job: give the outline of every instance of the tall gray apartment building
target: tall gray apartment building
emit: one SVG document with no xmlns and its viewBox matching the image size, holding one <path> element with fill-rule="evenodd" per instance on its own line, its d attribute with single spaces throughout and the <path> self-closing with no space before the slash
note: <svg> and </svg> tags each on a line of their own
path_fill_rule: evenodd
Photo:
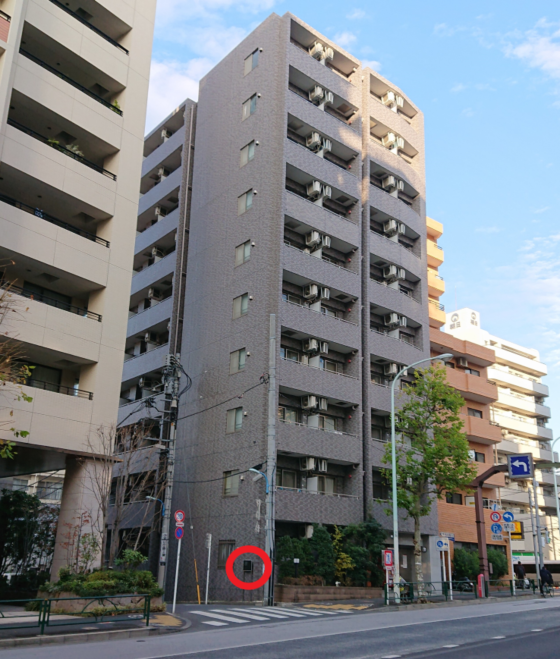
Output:
<svg viewBox="0 0 560 659">
<path fill-rule="evenodd" d="M 251 466 L 269 472 L 276 535 L 310 536 L 313 524 L 346 525 L 373 516 L 389 530 L 390 520 L 381 501 L 389 497 L 380 472 L 389 430 L 390 384 L 400 367 L 430 356 L 427 281 L 423 115 L 401 90 L 290 13 L 270 16 L 201 81 L 196 113 L 196 131 L 186 126 L 195 109 L 189 102 L 146 138 L 139 227 L 136 254 L 138 266 L 148 265 L 134 276 L 128 336 L 131 358 L 124 364 L 124 389 L 129 400 L 142 400 L 140 378 L 156 378 L 165 353 L 173 350 L 176 311 L 182 321 L 181 360 L 194 385 L 180 400 L 173 508 L 187 511 L 186 542 L 181 554 L 180 600 L 196 599 L 194 558 L 201 578 L 207 555 L 206 534 L 212 534 L 209 595 L 214 600 L 261 599 L 263 590 L 242 591 L 231 585 L 224 571 L 226 559 L 234 548 L 246 545 L 265 547 L 265 525 L 265 479 L 254 481 Z M 426 576 L 439 582 L 439 563 L 436 549 L 437 511 L 422 525 Z M 188 226 L 188 256 L 183 317 L 177 300 L 178 262 L 184 258 L 172 236 L 182 234 L 181 221 Z M 402 519 L 402 575 L 412 580 L 412 524 Z M 184 154 L 195 131 L 191 202 L 183 215 L 182 209 L 187 192 Z M 277 338 L 272 370 L 269 350 L 271 333 Z M 174 566 L 177 544 L 172 538 L 168 566 Z M 239 577 L 253 582 L 260 574 L 243 573 L 239 564 Z M 167 569 L 167 588 L 172 588 L 173 570 Z M 269 393 L 268 379 L 275 372 L 275 388 Z"/>
</svg>

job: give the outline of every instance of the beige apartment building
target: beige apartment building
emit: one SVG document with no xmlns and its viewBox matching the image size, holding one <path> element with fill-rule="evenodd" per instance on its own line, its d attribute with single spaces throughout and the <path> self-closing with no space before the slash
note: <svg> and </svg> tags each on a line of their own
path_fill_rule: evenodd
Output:
<svg viewBox="0 0 560 659">
<path fill-rule="evenodd" d="M 0 477 L 17 477 L 65 469 L 60 521 L 53 570 L 54 575 L 67 559 L 60 545 L 65 523 L 76 524 L 83 511 L 94 512 L 96 503 L 91 491 L 92 454 L 101 451 L 97 429 L 116 423 L 132 270 L 147 95 L 156 0 L 0 0 L 0 262 L 12 262 L 6 273 L 22 312 L 2 329 L 18 337 L 26 363 L 34 367 L 25 389 L 32 403 L 2 400 L 1 419 L 14 409 L 13 426 L 30 434 L 17 440 L 17 459 L 0 463 Z M 10 439 L 12 434 L 2 425 L 1 438 Z"/>
</svg>

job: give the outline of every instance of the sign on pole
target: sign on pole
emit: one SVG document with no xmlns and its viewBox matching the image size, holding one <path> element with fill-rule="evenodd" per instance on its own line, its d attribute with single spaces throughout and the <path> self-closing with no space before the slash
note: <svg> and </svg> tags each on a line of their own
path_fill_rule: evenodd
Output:
<svg viewBox="0 0 560 659">
<path fill-rule="evenodd" d="M 497 523 L 501 521 L 502 520 L 502 516 L 501 513 L 495 511 L 490 514 L 490 518 L 492 521 L 493 522 Z"/>
<path fill-rule="evenodd" d="M 498 542 L 503 541 L 503 534 L 501 533 L 492 533 L 491 537 L 492 541 Z"/>
<path fill-rule="evenodd" d="M 184 522 L 185 518 L 185 514 L 184 511 L 180 510 L 176 510 L 174 514 L 174 518 L 177 523 L 180 522 Z"/>
<path fill-rule="evenodd" d="M 506 532 L 515 532 L 516 528 L 516 526 L 514 522 L 505 522 L 501 525 L 503 526 L 503 531 Z"/>
<path fill-rule="evenodd" d="M 503 528 L 501 524 L 497 523 L 493 523 L 491 526 L 491 531 L 493 534 L 497 534 L 502 533 Z"/>
<path fill-rule="evenodd" d="M 181 527 L 177 527 L 175 531 L 175 538 L 176 536 L 177 540 L 181 540 L 183 536 L 184 532 L 184 529 Z"/>
<path fill-rule="evenodd" d="M 385 569 L 387 570 L 394 567 L 394 565 L 393 550 L 389 549 L 385 549 L 384 551 L 383 549 L 383 564 Z"/>
<path fill-rule="evenodd" d="M 515 517 L 513 513 L 508 511 L 507 511 L 503 513 L 502 518 L 503 516 L 503 521 L 507 523 L 510 523 L 515 521 Z"/>
<path fill-rule="evenodd" d="M 454 533 L 446 532 L 440 532 L 440 537 L 445 538 L 452 542 L 455 542 L 455 535 Z"/>
<path fill-rule="evenodd" d="M 447 538 L 439 538 L 436 542 L 437 549 L 440 551 L 448 552 L 449 550 L 449 539 Z"/>
<path fill-rule="evenodd" d="M 533 459 L 532 454 L 520 454 L 518 455 L 508 455 L 508 470 L 510 479 L 527 479 L 532 478 L 534 474 Z"/>
</svg>

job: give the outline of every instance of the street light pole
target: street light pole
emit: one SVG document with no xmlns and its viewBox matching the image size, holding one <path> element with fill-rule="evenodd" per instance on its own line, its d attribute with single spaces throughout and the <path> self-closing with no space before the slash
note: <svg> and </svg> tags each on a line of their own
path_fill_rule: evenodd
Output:
<svg viewBox="0 0 560 659">
<path fill-rule="evenodd" d="M 395 402 L 394 398 L 395 386 L 400 377 L 409 369 L 424 363 L 435 361 L 446 361 L 454 356 L 450 353 L 446 353 L 441 355 L 417 361 L 401 369 L 394 379 L 391 385 L 391 441 L 392 495 L 393 517 L 394 572 L 393 589 L 396 604 L 400 604 L 400 588 L 399 590 L 400 572 L 399 541 L 399 527 L 397 497 L 397 471 L 396 448 L 395 417 Z"/>
<path fill-rule="evenodd" d="M 560 535 L 560 507 L 558 495 L 557 472 L 555 467 L 553 467 L 553 476 L 554 486 L 555 500 L 557 515 L 557 528 Z M 554 457 L 554 446 L 556 442 L 560 440 L 560 436 L 551 442 L 552 462 L 555 462 Z M 556 543 L 554 543 L 554 548 L 556 548 Z M 554 528 L 553 530 L 553 539 L 554 537 Z M 556 558 L 556 550 L 555 552 L 555 560 Z"/>
</svg>

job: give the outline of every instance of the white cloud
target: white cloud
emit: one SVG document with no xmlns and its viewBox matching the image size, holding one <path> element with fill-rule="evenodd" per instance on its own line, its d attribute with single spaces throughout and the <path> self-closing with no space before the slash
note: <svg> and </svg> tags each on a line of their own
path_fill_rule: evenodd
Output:
<svg viewBox="0 0 560 659">
<path fill-rule="evenodd" d="M 356 41 L 357 38 L 356 35 L 349 31 L 338 32 L 333 38 L 333 41 L 341 46 L 341 47 L 346 48 Z"/>
<path fill-rule="evenodd" d="M 435 25 L 433 29 L 433 33 L 437 36 L 446 37 L 450 37 L 454 35 L 458 32 L 463 32 L 466 28 L 462 27 L 452 27 L 444 23 L 440 23 Z"/>
<path fill-rule="evenodd" d="M 464 109 L 461 114 L 466 117 L 470 117 L 474 116 L 474 111 L 470 107 Z"/>
<path fill-rule="evenodd" d="M 380 71 L 382 66 L 380 62 L 379 61 L 371 60 L 362 60 L 362 67 L 364 68 L 368 67 L 374 70 L 375 71 Z"/>
<path fill-rule="evenodd" d="M 214 65 L 214 61 L 204 58 L 196 58 L 184 63 L 176 61 L 161 61 L 153 60 L 151 66 L 146 126 L 148 132 L 167 116 L 187 98 L 198 100 L 198 82 Z"/>
<path fill-rule="evenodd" d="M 467 87 L 465 84 L 461 83 L 457 83 L 451 88 L 451 92 L 456 93 L 463 91 L 468 88 Z"/>
<path fill-rule="evenodd" d="M 506 56 L 517 58 L 525 62 L 532 68 L 538 68 L 551 77 L 560 79 L 560 31 L 557 24 L 551 23 L 542 18 L 537 23 L 534 28 L 525 32 L 520 43 L 514 44 L 510 43 L 505 47 Z"/>
<path fill-rule="evenodd" d="M 551 208 L 548 206 L 546 206 L 532 211 L 533 214 L 540 214 L 545 212 Z"/>
<path fill-rule="evenodd" d="M 497 233 L 501 231 L 502 229 L 498 227 L 494 226 L 490 226 L 488 227 L 478 227 L 474 230 L 479 233 L 487 233 L 485 234 Z"/>
<path fill-rule="evenodd" d="M 158 0 L 156 20 L 156 26 L 163 23 L 176 25 L 177 21 L 185 19 L 199 18 L 218 17 L 220 13 L 234 7 L 236 11 L 255 14 L 264 11 L 270 10 L 275 5 L 275 0 L 190 0 L 187 2 L 184 0 Z"/>
<path fill-rule="evenodd" d="M 364 10 L 355 8 L 357 9 L 353 9 L 350 13 L 346 15 L 346 18 L 350 20 L 357 20 L 362 19 L 366 17 L 366 13 Z"/>
</svg>

